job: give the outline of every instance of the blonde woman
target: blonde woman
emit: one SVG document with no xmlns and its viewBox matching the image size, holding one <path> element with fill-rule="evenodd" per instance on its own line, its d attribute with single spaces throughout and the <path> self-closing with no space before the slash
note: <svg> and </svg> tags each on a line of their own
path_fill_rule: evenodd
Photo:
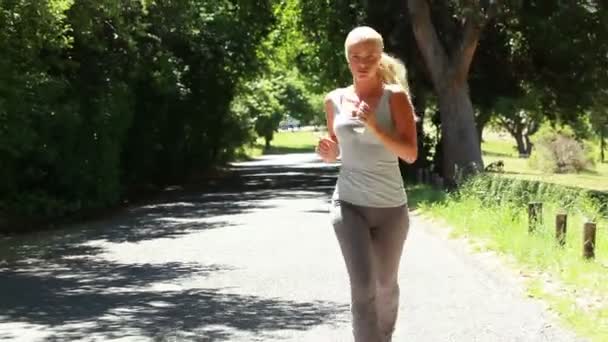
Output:
<svg viewBox="0 0 608 342">
<path fill-rule="evenodd" d="M 337 183 L 332 197 L 331 218 L 349 276 L 351 292 L 351 307 L 353 322 L 353 334 L 356 342 L 386 342 L 391 340 L 397 318 L 399 303 L 398 271 L 403 248 L 409 229 L 407 199 L 398 164 L 398 158 L 412 164 L 417 157 L 417 148 L 415 118 L 406 80 L 406 69 L 400 61 L 384 53 L 383 40 L 380 34 L 370 27 L 363 26 L 353 29 L 346 38 L 345 49 L 348 65 L 353 77 L 353 85 L 333 90 L 325 98 L 325 109 L 329 137 L 321 139 L 316 151 L 325 162 L 335 162 L 340 155 L 341 165 Z"/>
</svg>

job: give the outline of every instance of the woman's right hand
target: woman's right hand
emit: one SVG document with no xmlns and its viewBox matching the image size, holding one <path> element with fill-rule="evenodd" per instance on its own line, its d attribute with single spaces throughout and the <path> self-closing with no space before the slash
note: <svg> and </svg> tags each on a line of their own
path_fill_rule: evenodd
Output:
<svg viewBox="0 0 608 342">
<path fill-rule="evenodd" d="M 336 161 L 338 157 L 339 153 L 339 148 L 338 143 L 328 137 L 324 137 L 320 139 L 316 148 L 317 153 L 321 158 L 322 160 L 328 163 Z"/>
</svg>

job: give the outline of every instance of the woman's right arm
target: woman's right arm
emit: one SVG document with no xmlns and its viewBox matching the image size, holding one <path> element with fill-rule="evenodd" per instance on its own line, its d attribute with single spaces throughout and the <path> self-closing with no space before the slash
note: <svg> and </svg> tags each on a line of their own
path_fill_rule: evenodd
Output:
<svg viewBox="0 0 608 342">
<path fill-rule="evenodd" d="M 339 149 L 338 140 L 333 127 L 334 123 L 334 106 L 332 98 L 336 91 L 332 91 L 325 96 L 324 103 L 324 108 L 326 116 L 326 120 L 327 130 L 329 136 L 320 139 L 317 147 L 317 151 L 321 157 L 325 162 L 335 162 L 339 155 Z"/>
<path fill-rule="evenodd" d="M 334 107 L 332 98 L 335 94 L 335 90 L 326 95 L 324 101 L 324 107 L 326 115 L 326 122 L 328 134 L 330 139 L 337 143 L 338 143 L 337 137 L 334 130 Z"/>
</svg>

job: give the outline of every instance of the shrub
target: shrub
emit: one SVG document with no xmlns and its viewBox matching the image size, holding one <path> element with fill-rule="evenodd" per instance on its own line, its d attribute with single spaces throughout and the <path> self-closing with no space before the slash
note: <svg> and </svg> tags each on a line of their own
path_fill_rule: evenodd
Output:
<svg viewBox="0 0 608 342">
<path fill-rule="evenodd" d="M 594 219 L 600 216 L 608 217 L 608 192 L 602 192 L 530 180 L 525 180 L 487 174 L 483 174 L 471 178 L 460 187 L 458 196 L 479 198 L 487 207 L 507 206 L 512 205 L 524 207 L 531 201 L 537 201 L 554 203 L 566 211 L 583 213 L 587 217 Z"/>
<path fill-rule="evenodd" d="M 593 166 L 593 161 L 589 154 L 585 145 L 575 139 L 574 135 L 567 130 L 558 130 L 549 128 L 541 131 L 537 136 L 535 144 L 536 148 L 530 160 L 530 167 L 549 173 L 566 173 L 579 172 Z"/>
</svg>

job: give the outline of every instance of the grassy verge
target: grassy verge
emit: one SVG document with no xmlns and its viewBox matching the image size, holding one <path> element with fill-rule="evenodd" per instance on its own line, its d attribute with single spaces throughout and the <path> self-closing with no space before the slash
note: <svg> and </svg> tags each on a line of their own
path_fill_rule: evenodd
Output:
<svg viewBox="0 0 608 342">
<path fill-rule="evenodd" d="M 498 201 L 494 204 L 477 196 L 472 192 L 465 192 L 459 196 L 450 195 L 440 201 L 421 200 L 417 207 L 426 215 L 446 221 L 453 229 L 452 234 L 456 237 L 464 237 L 470 239 L 478 246 L 496 251 L 515 260 L 517 266 L 529 280 L 528 285 L 529 295 L 543 299 L 566 323 L 581 335 L 589 338 L 593 341 L 608 341 L 608 235 L 604 228 L 608 226 L 608 221 L 599 221 L 598 226 L 596 261 L 585 261 L 582 257 L 582 229 L 586 214 L 584 210 L 573 210 L 569 213 L 568 222 L 567 242 L 565 247 L 560 247 L 555 241 L 555 214 L 563 208 L 556 202 L 544 201 L 543 222 L 533 235 L 529 234 L 526 208 L 522 205 Z M 432 190 L 419 189 L 424 196 L 418 198 L 433 198 Z"/>
<path fill-rule="evenodd" d="M 433 188 L 426 185 L 421 185 L 415 184 L 407 186 L 408 206 L 412 209 L 427 208 L 432 205 L 442 203 L 446 200 L 448 196 L 445 192 L 437 190 Z"/>
<path fill-rule="evenodd" d="M 512 138 L 494 133 L 495 134 L 487 134 L 486 140 L 482 144 L 483 157 L 485 165 L 500 160 L 504 161 L 504 175 L 509 177 L 529 180 L 533 180 L 578 187 L 595 190 L 608 191 L 608 163 L 597 163 L 593 169 L 575 174 L 547 174 L 531 168 L 528 164 L 528 159 L 519 158 L 514 145 Z"/>
</svg>

